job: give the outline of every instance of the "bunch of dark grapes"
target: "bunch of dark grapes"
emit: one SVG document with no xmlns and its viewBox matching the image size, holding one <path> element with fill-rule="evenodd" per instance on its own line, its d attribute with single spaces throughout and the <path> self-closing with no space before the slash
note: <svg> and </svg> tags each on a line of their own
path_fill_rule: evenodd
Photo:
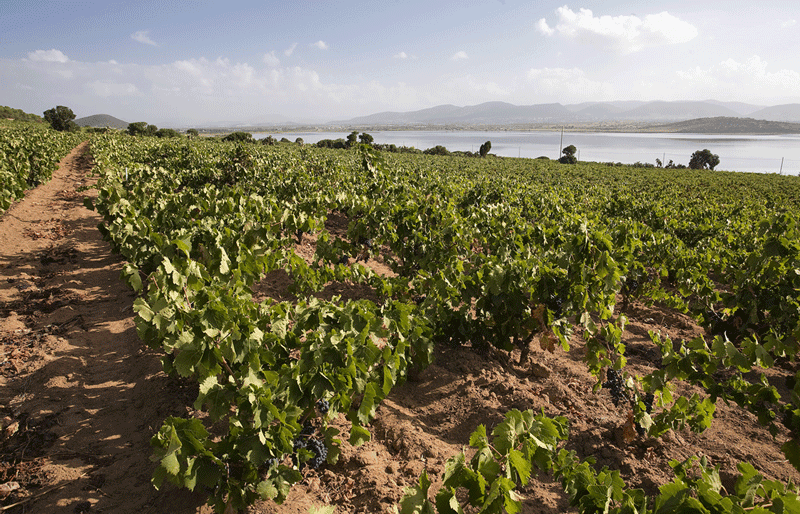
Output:
<svg viewBox="0 0 800 514">
<path fill-rule="evenodd" d="M 317 469 L 327 460 L 327 448 L 322 440 L 314 438 L 307 440 L 306 449 L 315 455 L 306 463 L 313 469 Z"/>
<path fill-rule="evenodd" d="M 559 296 L 552 292 L 549 297 L 547 302 L 547 306 L 553 313 L 556 318 L 560 318 L 563 314 L 563 300 Z"/>
<path fill-rule="evenodd" d="M 719 313 L 712 310 L 709 310 L 703 314 L 704 321 L 713 329 L 713 327 L 721 323 L 723 320 Z"/>
<path fill-rule="evenodd" d="M 329 406 L 329 402 L 330 401 L 322 399 L 324 400 L 318 400 L 316 403 L 316 407 L 320 414 L 320 415 L 324 416 L 329 412 L 330 404 Z"/>
<path fill-rule="evenodd" d="M 293 448 L 296 453 L 303 449 L 312 453 L 312 458 L 304 463 L 300 463 L 297 454 L 292 457 L 295 464 L 299 464 L 300 469 L 307 465 L 316 470 L 327 460 L 327 448 L 322 440 L 312 436 L 316 429 L 310 422 L 305 422 L 300 432 L 293 442 Z"/>
<path fill-rule="evenodd" d="M 622 293 L 627 296 L 628 296 L 636 292 L 639 288 L 639 283 L 637 279 L 628 278 L 623 282 L 622 289 Z"/>
<path fill-rule="evenodd" d="M 373 249 L 373 239 L 361 237 L 358 242 L 365 247 L 359 254 L 356 258 L 356 263 L 360 260 L 367 261 L 369 256 L 369 251 Z"/>
<path fill-rule="evenodd" d="M 607 371 L 607 381 L 603 384 L 603 388 L 609 389 L 614 405 L 618 407 L 625 402 L 630 402 L 630 399 L 625 389 L 621 373 L 617 370 L 610 368 Z"/>
</svg>

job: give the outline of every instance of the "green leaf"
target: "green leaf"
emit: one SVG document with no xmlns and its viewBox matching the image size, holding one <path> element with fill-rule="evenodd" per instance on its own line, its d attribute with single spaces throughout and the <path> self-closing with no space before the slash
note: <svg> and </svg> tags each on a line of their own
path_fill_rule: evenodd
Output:
<svg viewBox="0 0 800 514">
<path fill-rule="evenodd" d="M 174 361 L 174 367 L 181 376 L 188 377 L 193 374 L 197 365 L 203 357 L 203 351 L 199 348 L 195 346 L 190 346 L 181 349 Z"/>
<path fill-rule="evenodd" d="M 177 476 L 180 471 L 180 465 L 176 454 L 174 452 L 166 455 L 161 461 L 161 465 L 170 475 Z"/>
<path fill-rule="evenodd" d="M 433 505 L 428 498 L 428 491 L 431 484 L 426 471 L 423 471 L 418 484 L 407 491 L 400 503 L 400 507 L 399 514 L 436 514 Z"/>
<path fill-rule="evenodd" d="M 510 466 L 517 474 L 522 485 L 527 485 L 531 475 L 531 464 L 519 450 L 512 450 L 508 455 L 508 461 Z"/>
<path fill-rule="evenodd" d="M 470 437 L 469 444 L 476 448 L 482 448 L 488 446 L 488 439 L 487 435 L 486 428 L 482 423 L 474 430 Z"/>
<path fill-rule="evenodd" d="M 782 451 L 789 461 L 796 469 L 800 469 L 800 441 L 796 439 L 792 439 L 785 442 L 781 447 Z"/>
<path fill-rule="evenodd" d="M 354 446 L 359 446 L 367 442 L 371 439 L 371 433 L 366 429 L 360 426 L 354 424 L 351 428 L 350 434 L 349 443 Z"/>
<path fill-rule="evenodd" d="M 261 499 L 268 500 L 276 498 L 278 495 L 278 490 L 274 484 L 271 480 L 265 480 L 260 482 L 259 482 L 256 488 L 256 492 Z"/>
<path fill-rule="evenodd" d="M 335 514 L 336 510 L 334 506 L 326 506 L 316 507 L 312 506 L 309 510 L 309 514 Z"/>
</svg>

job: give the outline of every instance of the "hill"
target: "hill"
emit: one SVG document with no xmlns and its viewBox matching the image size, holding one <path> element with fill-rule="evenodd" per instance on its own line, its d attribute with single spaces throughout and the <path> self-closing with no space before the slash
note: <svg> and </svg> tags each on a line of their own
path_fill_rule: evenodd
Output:
<svg viewBox="0 0 800 514">
<path fill-rule="evenodd" d="M 641 106 L 618 114 L 617 117 L 629 120 L 684 120 L 702 117 L 718 117 L 723 116 L 736 117 L 738 113 L 724 106 L 712 104 L 707 102 L 688 101 L 684 102 L 674 102 L 654 101 Z"/>
<path fill-rule="evenodd" d="M 793 104 L 786 104 L 767 107 L 752 113 L 751 116 L 761 119 L 773 121 L 786 122 L 800 122 L 800 104 L 795 103 Z"/>
<path fill-rule="evenodd" d="M 20 109 L 13 108 L 5 106 L 0 106 L 0 119 L 10 119 L 24 121 L 42 122 L 43 121 L 42 117 L 34 114 L 26 113 Z"/>
<path fill-rule="evenodd" d="M 127 122 L 106 114 L 98 114 L 80 118 L 75 120 L 76 124 L 82 127 L 105 127 L 121 129 L 126 129 L 130 123 Z"/>
<path fill-rule="evenodd" d="M 791 134 L 800 133 L 800 123 L 788 123 L 748 118 L 726 117 L 707 117 L 672 123 L 647 127 L 642 131 L 655 132 L 686 133 L 719 134 Z"/>
</svg>

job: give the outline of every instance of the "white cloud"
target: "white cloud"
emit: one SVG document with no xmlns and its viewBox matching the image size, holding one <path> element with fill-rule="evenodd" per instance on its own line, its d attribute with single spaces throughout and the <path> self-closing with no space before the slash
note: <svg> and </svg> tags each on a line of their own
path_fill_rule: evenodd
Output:
<svg viewBox="0 0 800 514">
<path fill-rule="evenodd" d="M 129 36 L 134 40 L 141 43 L 153 46 L 158 46 L 149 36 L 149 30 L 143 30 L 142 31 L 138 31 Z"/>
<path fill-rule="evenodd" d="M 452 61 L 464 60 L 468 59 L 468 54 L 464 51 L 457 51 L 451 58 Z"/>
<path fill-rule="evenodd" d="M 588 78 L 583 71 L 577 68 L 543 68 L 529 70 L 527 78 L 535 93 L 562 102 L 567 102 L 591 100 L 610 100 L 613 96 L 613 88 L 609 83 L 595 81 Z"/>
<path fill-rule="evenodd" d="M 785 20 L 785 21 L 781 23 L 781 27 L 784 28 L 789 28 L 794 26 L 798 23 L 796 19 L 792 19 L 790 20 Z"/>
<path fill-rule="evenodd" d="M 783 95 L 787 97 L 796 97 L 800 87 L 800 72 L 788 69 L 783 69 L 772 72 L 768 71 L 768 63 L 755 55 L 741 63 L 731 58 L 706 68 L 697 67 L 676 72 L 678 80 L 675 88 L 679 94 L 692 94 L 698 91 L 702 91 L 700 97 L 715 96 L 750 101 L 753 97 L 757 98 L 767 90 L 772 97 Z"/>
<path fill-rule="evenodd" d="M 309 46 L 311 46 L 315 47 L 321 50 L 325 50 L 329 49 L 328 44 L 321 40 L 317 42 Z"/>
<path fill-rule="evenodd" d="M 274 50 L 270 52 L 265 54 L 264 55 L 262 61 L 270 67 L 276 67 L 280 64 L 280 60 L 275 54 Z"/>
<path fill-rule="evenodd" d="M 37 50 L 28 54 L 28 58 L 32 61 L 47 62 L 54 62 L 65 63 L 69 62 L 68 57 L 60 51 L 55 49 L 49 50 Z"/>
<path fill-rule="evenodd" d="M 549 27 L 545 18 L 541 18 L 536 25 L 538 30 L 549 37 L 555 33 L 555 29 Z"/>
<path fill-rule="evenodd" d="M 298 44 L 297 43 L 293 43 L 291 46 L 284 51 L 284 55 L 288 57 L 292 55 Z"/>
<path fill-rule="evenodd" d="M 666 12 L 647 15 L 643 18 L 631 15 L 611 16 L 595 16 L 590 9 L 581 8 L 577 13 L 566 6 L 555 9 L 559 19 L 555 26 L 551 27 L 543 17 L 536 25 L 540 32 L 548 36 L 556 34 L 588 44 L 597 45 L 625 53 L 638 51 L 647 47 L 660 46 L 687 42 L 697 36 L 698 32 L 694 26 Z"/>
<path fill-rule="evenodd" d="M 407 59 L 408 57 L 408 55 L 403 51 L 400 52 L 394 55 L 394 58 L 401 59 Z"/>
<path fill-rule="evenodd" d="M 88 88 L 96 95 L 102 97 L 135 95 L 139 92 L 136 86 L 130 83 L 122 83 L 104 82 L 99 80 L 87 84 Z"/>
</svg>

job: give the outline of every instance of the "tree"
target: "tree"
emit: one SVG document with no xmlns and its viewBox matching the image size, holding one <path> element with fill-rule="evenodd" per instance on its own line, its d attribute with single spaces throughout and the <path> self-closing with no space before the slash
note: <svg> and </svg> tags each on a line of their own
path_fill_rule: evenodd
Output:
<svg viewBox="0 0 800 514">
<path fill-rule="evenodd" d="M 128 124 L 127 130 L 128 134 L 132 136 L 147 135 L 147 126 L 148 126 L 146 122 L 134 122 Z"/>
<path fill-rule="evenodd" d="M 485 143 L 481 145 L 479 149 L 479 153 L 481 157 L 486 157 L 491 149 L 491 143 L 490 141 L 486 141 Z"/>
<path fill-rule="evenodd" d="M 79 130 L 78 125 L 73 121 L 76 116 L 70 108 L 63 106 L 58 106 L 44 112 L 44 118 L 51 126 L 54 130 L 74 132 Z"/>
<path fill-rule="evenodd" d="M 299 137 L 295 140 L 295 143 L 299 145 L 303 145 L 304 143 L 304 142 L 303 138 Z"/>
<path fill-rule="evenodd" d="M 359 138 L 361 143 L 368 145 L 371 145 L 374 141 L 374 140 L 373 136 L 367 133 L 362 133 Z"/>
<path fill-rule="evenodd" d="M 353 131 L 347 136 L 347 140 L 346 142 L 347 148 L 349 148 L 353 146 L 357 143 L 358 137 L 358 131 Z"/>
<path fill-rule="evenodd" d="M 199 136 L 199 132 L 197 129 L 191 128 L 186 131 L 187 136 L 192 137 L 190 138 L 195 138 Z"/>
<path fill-rule="evenodd" d="M 695 151 L 692 155 L 689 162 L 689 169 L 708 169 L 713 170 L 719 164 L 720 160 L 719 156 L 715 154 L 712 154 L 710 150 L 706 149 L 700 151 Z"/>
<path fill-rule="evenodd" d="M 565 164 L 576 164 L 578 159 L 574 156 L 577 151 L 577 149 L 574 145 L 570 145 L 562 150 L 563 156 L 559 160 L 560 163 Z"/>
</svg>

